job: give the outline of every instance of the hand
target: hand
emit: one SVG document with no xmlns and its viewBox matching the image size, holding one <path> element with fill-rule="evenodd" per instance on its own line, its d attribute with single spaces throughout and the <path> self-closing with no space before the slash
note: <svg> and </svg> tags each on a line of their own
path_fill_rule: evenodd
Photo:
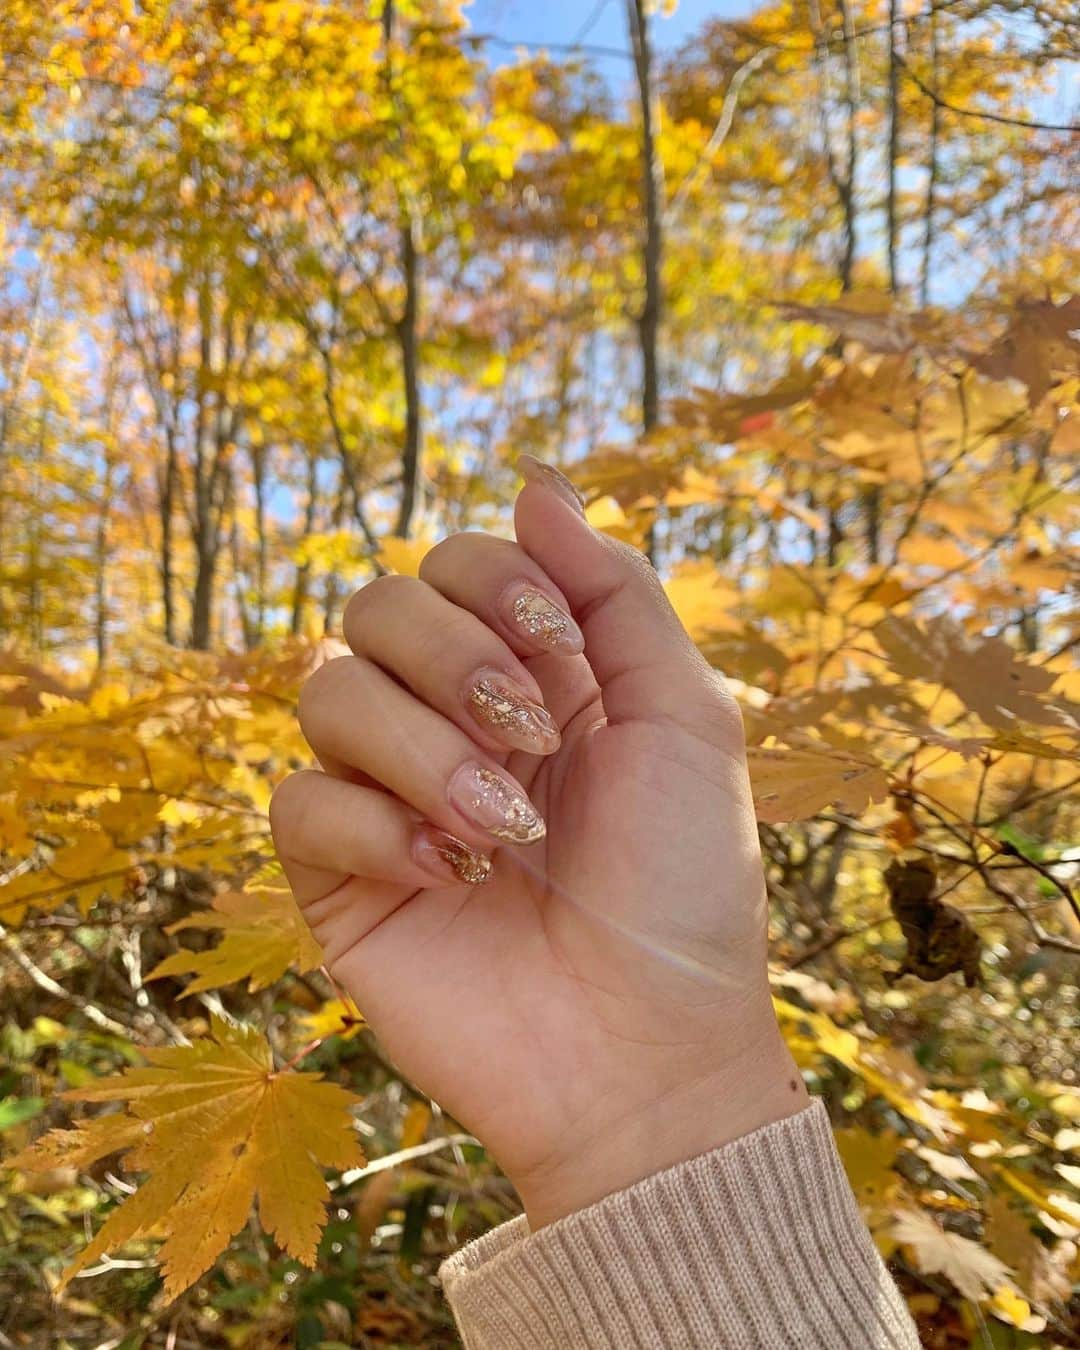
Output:
<svg viewBox="0 0 1080 1350">
<path fill-rule="evenodd" d="M 737 705 L 687 636 L 643 557 L 589 527 L 568 481 L 535 461 L 525 461 L 514 543 L 471 532 L 450 537 L 426 556 L 419 579 L 381 577 L 353 596 L 344 617 L 344 633 L 353 652 L 318 669 L 301 692 L 300 723 L 325 772 L 298 773 L 281 784 L 270 807 L 275 842 L 294 891 L 337 979 L 349 990 L 400 1070 L 483 1140 L 518 1189 L 534 1229 L 651 1174 L 801 1109 L 808 1100 L 773 1016 L 767 982 L 765 893 Z"/>
</svg>

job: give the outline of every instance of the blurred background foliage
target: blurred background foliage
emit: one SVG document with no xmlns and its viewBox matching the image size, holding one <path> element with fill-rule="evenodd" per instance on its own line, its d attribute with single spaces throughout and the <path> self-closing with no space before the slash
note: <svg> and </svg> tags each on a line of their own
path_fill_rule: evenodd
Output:
<svg viewBox="0 0 1080 1350">
<path fill-rule="evenodd" d="M 456 1345 L 433 1271 L 453 1246 L 516 1213 L 516 1199 L 480 1147 L 400 1077 L 326 976 L 275 876 L 265 814 L 273 784 L 309 757 L 293 722 L 298 684 L 335 646 L 349 592 L 383 570 L 413 571 L 430 542 L 457 528 L 507 529 L 519 451 L 560 462 L 586 495 L 592 522 L 648 552 L 689 628 L 743 702 L 768 877 L 776 1008 L 807 1082 L 827 1101 L 852 1183 L 930 1347 L 1080 1345 L 1080 1083 L 1077 1078 L 1080 677 L 1077 673 L 1078 263 L 1075 12 L 1061 0 L 783 0 L 748 13 L 603 0 L 585 13 L 553 5 L 542 41 L 518 40 L 515 5 L 427 0 L 0 0 L 0 957 L 0 1130 L 9 1167 L 0 1174 L 0 1345 L 38 1347 Z M 58 1293 L 59 1278 L 145 1172 L 78 1149 L 26 1150 L 45 1128 L 80 1120 L 126 1149 L 131 1116 L 69 1105 L 64 1089 L 106 1099 L 99 1077 L 207 1040 L 218 1015 L 253 1024 L 266 1061 L 346 1087 L 368 1163 L 330 1171 L 328 1218 L 314 1271 L 280 1252 L 253 1218 L 164 1289 L 154 1261 L 164 1210 Z"/>
</svg>

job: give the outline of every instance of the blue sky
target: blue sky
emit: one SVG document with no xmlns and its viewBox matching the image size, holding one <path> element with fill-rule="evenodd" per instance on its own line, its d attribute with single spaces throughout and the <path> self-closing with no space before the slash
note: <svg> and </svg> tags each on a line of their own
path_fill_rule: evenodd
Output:
<svg viewBox="0 0 1080 1350">
<path fill-rule="evenodd" d="M 583 41 L 587 44 L 629 50 L 625 0 L 475 0 L 467 11 L 473 31 L 528 42 L 570 43 L 574 41 L 588 22 L 590 27 Z M 661 50 L 676 46 L 710 18 L 746 17 L 756 6 L 748 0 L 680 0 L 674 14 L 668 18 L 657 13 L 653 25 L 656 47 Z M 629 63 L 590 57 L 590 63 L 602 69 L 616 88 L 621 74 L 627 79 L 632 71 Z"/>
</svg>

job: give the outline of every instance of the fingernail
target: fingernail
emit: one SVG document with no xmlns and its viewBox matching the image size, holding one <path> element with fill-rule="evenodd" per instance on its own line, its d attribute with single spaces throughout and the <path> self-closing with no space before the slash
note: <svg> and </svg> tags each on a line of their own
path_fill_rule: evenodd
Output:
<svg viewBox="0 0 1080 1350">
<path fill-rule="evenodd" d="M 557 468 L 529 454 L 521 454 L 517 461 L 517 468 L 526 481 L 538 483 L 552 490 L 583 516 L 585 515 L 585 501 L 572 482 Z"/>
<path fill-rule="evenodd" d="M 457 770 L 448 784 L 449 801 L 473 824 L 500 839 L 515 843 L 533 843 L 543 838 L 546 831 L 542 818 L 522 790 L 508 777 L 477 763 L 467 763 Z"/>
<path fill-rule="evenodd" d="M 457 881 L 470 885 L 481 885 L 489 879 L 492 871 L 492 863 L 487 857 L 471 848 L 461 840 L 429 824 L 424 824 L 418 828 L 413 845 L 413 856 L 418 866 L 442 880 Z"/>
<path fill-rule="evenodd" d="M 473 717 L 508 747 L 538 754 L 549 754 L 558 748 L 561 738 L 558 726 L 545 708 L 524 695 L 503 678 L 493 672 L 481 674 L 468 693 L 468 701 Z"/>
<path fill-rule="evenodd" d="M 510 598 L 510 614 L 513 624 L 524 636 L 543 646 L 569 653 L 581 653 L 584 649 L 584 640 L 580 629 L 571 616 L 542 593 L 532 587 L 524 587 Z"/>
</svg>

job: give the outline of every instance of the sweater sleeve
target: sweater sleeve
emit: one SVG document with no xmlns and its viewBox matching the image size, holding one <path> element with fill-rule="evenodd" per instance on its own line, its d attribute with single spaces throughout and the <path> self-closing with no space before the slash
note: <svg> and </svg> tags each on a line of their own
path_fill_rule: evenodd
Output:
<svg viewBox="0 0 1080 1350">
<path fill-rule="evenodd" d="M 661 1173 L 531 1234 L 524 1216 L 496 1228 L 448 1259 L 439 1272 L 467 1350 L 791 1350 L 917 1350 L 919 1341 L 904 1302 L 881 1261 L 846 1180 L 824 1107 L 816 1102 L 802 1112 Z"/>
</svg>

